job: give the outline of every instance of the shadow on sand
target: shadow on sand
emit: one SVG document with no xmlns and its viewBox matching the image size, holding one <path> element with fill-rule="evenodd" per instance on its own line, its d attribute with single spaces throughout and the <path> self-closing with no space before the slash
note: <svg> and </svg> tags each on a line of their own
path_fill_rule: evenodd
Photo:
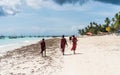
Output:
<svg viewBox="0 0 120 75">
<path fill-rule="evenodd" d="M 76 55 L 82 54 L 84 53 L 77 53 L 73 54 L 64 54 L 64 56 Z"/>
<path fill-rule="evenodd" d="M 73 54 L 71 54 L 64 54 L 64 56 L 69 56 Z"/>
<path fill-rule="evenodd" d="M 82 53 L 75 53 L 75 55 L 84 54 Z"/>
</svg>

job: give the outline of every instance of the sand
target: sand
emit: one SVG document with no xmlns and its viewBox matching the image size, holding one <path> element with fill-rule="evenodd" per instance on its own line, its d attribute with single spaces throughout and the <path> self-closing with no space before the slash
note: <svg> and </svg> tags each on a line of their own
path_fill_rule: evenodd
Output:
<svg viewBox="0 0 120 75">
<path fill-rule="evenodd" d="M 114 34 L 109 34 L 111 35 L 97 36 L 86 36 L 78 37 L 78 41 L 77 45 L 76 54 L 72 54 L 74 53 L 70 50 L 72 44 L 70 44 L 68 39 L 67 37 L 68 45 L 65 50 L 65 54 L 64 57 L 60 51 L 59 45 L 60 41 L 60 39 L 59 38 L 55 38 L 48 40 L 47 45 L 48 45 L 47 50 L 47 57 L 41 57 L 39 49 L 40 48 L 39 44 L 35 44 L 18 49 L 11 52 L 8 52 L 7 55 L 0 58 L 0 75 L 120 75 L 120 36 L 118 36 Z"/>
<path fill-rule="evenodd" d="M 113 34 L 109 35 L 99 36 L 89 36 L 91 37 L 85 36 L 78 38 L 78 42 L 77 46 L 76 53 L 77 54 L 73 55 L 73 52 L 70 51 L 70 44 L 69 47 L 67 47 L 65 54 L 66 52 L 66 54 L 63 59 L 64 63 L 63 73 L 62 71 L 61 75 L 120 75 L 120 36 L 116 36 L 115 34 L 111 35 Z"/>
<path fill-rule="evenodd" d="M 59 43 L 58 45 L 59 39 L 55 38 L 54 39 L 50 39 L 46 40 L 47 50 L 46 57 L 42 57 L 40 53 L 40 45 L 39 43 L 26 46 L 22 47 L 23 48 L 15 49 L 17 50 L 7 52 L 7 54 L 1 57 L 0 58 L 0 75 L 56 75 L 56 73 L 60 72 L 62 67 L 62 57 L 61 53 L 59 49 Z"/>
</svg>

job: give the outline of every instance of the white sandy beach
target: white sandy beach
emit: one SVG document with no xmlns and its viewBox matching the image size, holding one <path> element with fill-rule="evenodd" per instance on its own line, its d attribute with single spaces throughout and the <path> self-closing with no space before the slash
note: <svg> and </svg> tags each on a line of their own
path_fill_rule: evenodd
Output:
<svg viewBox="0 0 120 75">
<path fill-rule="evenodd" d="M 71 54 L 70 48 L 67 48 L 66 54 L 69 54 L 65 56 L 64 57 L 64 64 L 63 73 L 60 75 L 120 75 L 120 70 L 119 72 L 120 68 L 120 36 L 117 36 L 113 34 L 113 35 L 96 36 L 85 37 L 85 36 L 82 38 L 78 38 L 78 44 L 76 52 L 78 54 L 74 55 L 68 55 Z"/>
<path fill-rule="evenodd" d="M 71 50 L 71 45 L 68 40 L 68 45 L 66 48 L 65 54 L 63 57 L 60 51 L 59 45 L 59 41 L 61 40 L 58 39 L 52 43 L 51 43 L 54 39 L 48 41 L 49 45 L 49 47 L 47 47 L 47 57 L 41 57 L 38 49 L 41 48 L 37 45 L 32 45 L 24 47 L 22 51 L 15 51 L 7 54 L 9 55 L 4 57 L 0 58 L 0 75 L 120 75 L 120 36 L 116 36 L 115 34 L 111 35 L 97 36 L 87 36 L 79 37 L 75 56 Z M 12 56 L 10 55 L 13 54 Z"/>
</svg>

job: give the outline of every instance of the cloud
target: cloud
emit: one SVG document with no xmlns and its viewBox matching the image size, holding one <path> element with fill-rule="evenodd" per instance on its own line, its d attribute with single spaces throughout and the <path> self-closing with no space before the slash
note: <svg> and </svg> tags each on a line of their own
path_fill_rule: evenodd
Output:
<svg viewBox="0 0 120 75">
<path fill-rule="evenodd" d="M 0 0 L 0 16 L 13 15 L 14 15 L 19 12 L 19 9 L 18 8 L 20 4 L 20 0 Z"/>
<path fill-rule="evenodd" d="M 4 16 L 5 14 L 4 9 L 3 11 L 2 7 L 0 7 L 0 16 Z"/>
<path fill-rule="evenodd" d="M 55 2 L 61 5 L 65 4 L 66 3 L 74 4 L 79 3 L 81 5 L 89 1 L 90 0 L 52 0 Z"/>
<path fill-rule="evenodd" d="M 27 6 L 29 6 L 31 8 L 37 9 L 35 8 L 39 9 L 40 8 L 50 8 L 56 10 L 54 9 L 61 10 L 65 10 L 63 9 L 67 10 L 65 9 L 70 10 L 72 9 L 77 10 L 81 10 L 85 9 L 81 6 L 83 8 L 78 9 L 80 8 L 75 6 L 77 4 L 78 5 L 82 5 L 87 3 L 91 1 L 106 3 L 118 5 L 120 5 L 120 1 L 118 0 L 0 0 L 0 16 L 3 16 L 14 15 L 21 11 L 22 10 L 21 7 L 24 6 L 22 7 Z M 74 7 L 71 6 L 74 5 Z"/>
<path fill-rule="evenodd" d="M 0 16 L 3 16 L 14 15 L 18 13 L 23 9 L 20 8 L 24 7 L 23 8 L 26 6 L 30 7 L 31 8 L 35 8 L 33 9 L 44 7 L 49 7 L 51 4 L 52 0 L 0 0 Z M 54 4 L 55 4 L 55 3 L 54 2 Z"/>
<path fill-rule="evenodd" d="M 95 1 L 99 2 L 112 4 L 119 5 L 120 5 L 120 0 L 24 0 L 24 1 L 28 6 L 37 7 L 42 7 L 43 5 L 43 7 L 47 6 L 52 3 L 53 5 L 53 2 L 59 5 L 71 4 L 75 5 L 76 4 L 82 5 L 86 3 L 91 1 Z"/>
<path fill-rule="evenodd" d="M 72 4 L 74 4 L 79 3 L 80 5 L 84 4 L 89 1 L 98 1 L 104 3 L 108 3 L 118 5 L 120 5 L 120 0 L 52 0 L 58 4 L 62 5 L 67 3 Z"/>
<path fill-rule="evenodd" d="M 120 5 L 120 0 L 93 0 L 95 1 L 99 1 L 100 2 L 113 4 L 118 5 Z"/>
<path fill-rule="evenodd" d="M 42 0 L 25 0 L 26 5 L 31 7 L 34 8 L 39 8 L 43 5 L 44 1 Z"/>
</svg>

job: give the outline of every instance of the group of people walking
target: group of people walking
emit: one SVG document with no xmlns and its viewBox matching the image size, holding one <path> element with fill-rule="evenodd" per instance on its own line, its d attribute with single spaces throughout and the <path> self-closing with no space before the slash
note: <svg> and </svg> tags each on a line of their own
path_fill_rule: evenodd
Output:
<svg viewBox="0 0 120 75">
<path fill-rule="evenodd" d="M 60 42 L 60 46 L 63 56 L 64 54 L 66 45 L 68 45 L 67 42 L 67 41 L 64 35 L 63 35 Z M 69 40 L 71 44 L 72 41 L 72 45 L 71 52 L 72 50 L 75 55 L 75 52 L 77 43 L 77 39 L 73 34 L 72 38 L 70 35 Z M 44 39 L 42 39 L 40 43 L 41 47 L 41 52 L 40 52 L 42 55 L 43 57 L 43 52 L 45 57 L 46 55 L 46 44 Z"/>
<path fill-rule="evenodd" d="M 71 44 L 72 41 L 72 45 L 71 52 L 72 50 L 75 55 L 75 52 L 77 43 L 77 39 L 73 34 L 72 38 L 70 35 L 69 40 Z M 65 37 L 64 36 L 63 34 L 61 41 L 61 49 L 63 56 L 64 54 L 66 45 L 68 45 Z"/>
</svg>

